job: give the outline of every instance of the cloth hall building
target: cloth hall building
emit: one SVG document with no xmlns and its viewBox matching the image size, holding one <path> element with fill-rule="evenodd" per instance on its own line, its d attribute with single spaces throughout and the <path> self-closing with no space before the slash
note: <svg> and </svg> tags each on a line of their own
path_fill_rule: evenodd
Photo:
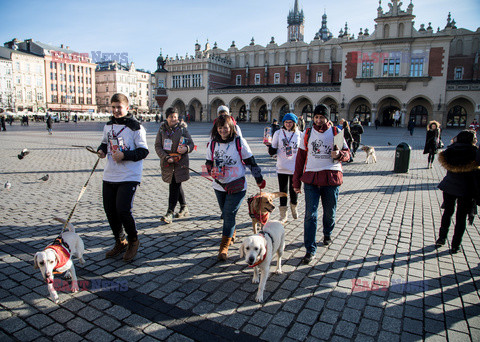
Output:
<svg viewBox="0 0 480 342">
<path fill-rule="evenodd" d="M 429 120 L 437 120 L 444 126 L 464 127 L 480 115 L 480 74 L 479 69 L 480 27 L 475 32 L 457 27 L 449 12 L 445 27 L 434 30 L 430 24 L 415 28 L 412 1 L 403 9 L 399 0 L 391 0 L 384 9 L 380 3 L 372 32 L 366 28 L 354 36 L 346 24 L 337 37 L 333 37 L 327 27 L 327 15 L 323 14 L 321 27 L 310 43 L 304 42 L 304 14 L 296 0 L 288 16 L 287 41 L 279 46 L 273 38 L 266 46 L 257 45 L 253 38 L 248 46 L 238 49 L 234 41 L 226 51 L 207 42 L 204 49 L 196 42 L 194 56 L 164 58 L 161 53 L 157 60 L 158 67 L 155 73 L 155 98 L 162 111 L 173 105 L 188 119 L 194 121 L 213 121 L 218 106 L 227 105 L 238 121 L 269 122 L 275 118 L 281 120 L 285 113 L 292 112 L 308 119 L 317 104 L 323 103 L 331 107 L 331 120 L 359 118 L 364 124 L 374 123 L 377 118 L 382 125 L 393 125 L 394 116 L 399 115 L 403 126 L 413 117 L 417 126 L 426 126 Z"/>
</svg>

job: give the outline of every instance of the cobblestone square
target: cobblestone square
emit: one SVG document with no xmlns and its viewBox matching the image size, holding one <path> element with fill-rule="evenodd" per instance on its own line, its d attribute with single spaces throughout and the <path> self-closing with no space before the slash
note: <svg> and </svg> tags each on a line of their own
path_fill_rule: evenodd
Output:
<svg viewBox="0 0 480 342">
<path fill-rule="evenodd" d="M 39 271 L 33 268 L 33 255 L 53 240 L 62 229 L 53 217 L 67 218 L 96 160 L 95 155 L 73 145 L 98 147 L 104 122 L 56 123 L 50 136 L 42 124 L 32 123 L 29 127 L 7 126 L 7 132 L 0 132 L 0 276 L 0 340 L 133 341 L 224 341 L 363 340 L 414 341 L 421 340 L 480 341 L 480 311 L 479 218 L 467 229 L 463 239 L 463 251 L 455 255 L 449 254 L 449 244 L 436 250 L 434 245 L 440 226 L 442 194 L 436 187 L 446 173 L 436 160 L 432 169 L 427 169 L 427 159 L 423 152 L 425 129 L 417 128 L 412 137 L 405 128 L 366 127 L 361 142 L 376 148 L 377 164 L 365 164 L 365 153 L 359 150 L 354 162 L 344 165 L 344 183 L 341 187 L 332 245 L 325 249 L 320 242 L 316 257 L 311 265 L 302 265 L 304 198 L 300 195 L 299 218 L 286 223 L 286 250 L 284 256 L 284 275 L 271 274 L 266 287 L 264 304 L 255 303 L 257 285 L 251 283 L 252 271 L 239 256 L 239 241 L 253 233 L 245 200 L 237 216 L 237 241 L 230 249 L 228 262 L 217 263 L 216 257 L 221 237 L 220 213 L 210 182 L 194 173 L 183 186 L 191 215 L 166 225 L 159 221 L 167 209 L 168 185 L 161 180 L 159 160 L 153 148 L 158 125 L 153 122 L 145 122 L 150 153 L 144 163 L 143 181 L 137 192 L 133 209 L 141 245 L 136 258 L 128 264 L 119 258 L 105 260 L 104 254 L 114 241 L 103 210 L 101 189 L 102 173 L 105 161 L 101 160 L 71 220 L 85 243 L 85 266 L 75 263 L 78 278 L 90 286 L 77 293 L 59 292 L 59 305 L 51 301 Z M 267 191 L 278 191 L 275 163 L 262 143 L 263 124 L 240 124 L 267 182 Z M 211 123 L 190 123 L 189 130 L 198 149 L 190 155 L 190 167 L 201 173 Z M 395 148 L 402 141 L 412 146 L 409 173 L 393 173 Z M 247 197 L 256 193 L 253 177 L 248 176 Z M 447 143 L 459 130 L 446 130 L 441 138 Z M 24 147 L 32 152 L 21 161 L 16 157 Z M 47 181 L 38 180 L 46 174 L 50 175 Z M 10 189 L 2 187 L 8 180 Z M 279 216 L 278 209 L 273 214 L 274 219 Z"/>
</svg>

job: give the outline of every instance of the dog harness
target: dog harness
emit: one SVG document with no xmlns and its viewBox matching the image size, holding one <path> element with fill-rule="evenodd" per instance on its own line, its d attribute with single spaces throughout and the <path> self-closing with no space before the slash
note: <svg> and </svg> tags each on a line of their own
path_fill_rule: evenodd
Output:
<svg viewBox="0 0 480 342">
<path fill-rule="evenodd" d="M 59 236 L 54 240 L 53 244 L 50 245 L 45 248 L 45 250 L 50 249 L 52 249 L 56 254 L 58 261 L 55 267 L 54 266 L 54 270 L 61 268 L 67 263 L 70 258 L 70 253 L 68 244 Z"/>
<path fill-rule="evenodd" d="M 262 259 L 258 261 L 254 264 L 252 265 L 247 266 L 251 268 L 252 268 L 257 266 L 263 262 L 266 258 L 267 252 L 267 248 L 266 246 L 266 250 L 264 255 Z M 265 235 L 268 235 L 272 241 L 272 246 L 274 242 L 272 235 L 267 232 L 263 231 L 261 231 L 257 234 L 262 237 L 266 240 Z"/>
<path fill-rule="evenodd" d="M 253 220 L 254 218 L 260 222 L 262 226 L 266 224 L 269 218 L 269 212 L 266 212 L 262 214 L 261 212 L 256 212 L 252 205 L 250 205 L 252 201 L 256 198 L 261 197 L 258 195 L 254 195 L 256 196 L 250 197 L 247 200 L 249 212 L 249 215 Z"/>
</svg>

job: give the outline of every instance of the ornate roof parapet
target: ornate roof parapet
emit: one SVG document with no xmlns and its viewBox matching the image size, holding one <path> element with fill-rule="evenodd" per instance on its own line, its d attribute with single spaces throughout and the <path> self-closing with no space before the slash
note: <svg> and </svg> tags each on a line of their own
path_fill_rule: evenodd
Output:
<svg viewBox="0 0 480 342">
<path fill-rule="evenodd" d="M 406 11 L 401 9 L 401 6 L 404 4 L 398 0 L 392 0 L 388 3 L 389 9 L 389 11 L 384 13 L 382 8 L 381 5 L 381 0 L 379 0 L 379 6 L 377 10 L 378 18 L 398 17 L 401 16 L 412 16 L 413 14 L 413 4 L 411 1 Z"/>
</svg>

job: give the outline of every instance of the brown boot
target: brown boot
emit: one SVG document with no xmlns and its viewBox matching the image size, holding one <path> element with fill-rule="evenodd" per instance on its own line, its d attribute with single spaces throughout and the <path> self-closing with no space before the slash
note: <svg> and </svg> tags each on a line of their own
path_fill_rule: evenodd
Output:
<svg viewBox="0 0 480 342">
<path fill-rule="evenodd" d="M 137 253 L 137 252 L 139 245 L 139 241 L 138 239 L 132 242 L 129 241 L 128 244 L 127 250 L 124 255 L 123 258 L 124 261 L 129 261 L 133 259 Z"/>
<path fill-rule="evenodd" d="M 222 239 L 218 256 L 218 260 L 222 260 L 223 261 L 227 260 L 227 256 L 228 248 L 231 243 L 232 238 L 226 236 L 222 236 Z"/>
<path fill-rule="evenodd" d="M 233 245 L 235 241 L 236 234 L 236 230 L 235 228 L 233 235 L 231 239 L 231 241 L 229 245 Z"/>
<path fill-rule="evenodd" d="M 123 240 L 117 239 L 116 238 L 115 246 L 110 251 L 106 252 L 106 258 L 111 258 L 116 256 L 123 252 L 127 249 L 127 244 L 128 246 L 127 240 L 124 238 Z"/>
</svg>

